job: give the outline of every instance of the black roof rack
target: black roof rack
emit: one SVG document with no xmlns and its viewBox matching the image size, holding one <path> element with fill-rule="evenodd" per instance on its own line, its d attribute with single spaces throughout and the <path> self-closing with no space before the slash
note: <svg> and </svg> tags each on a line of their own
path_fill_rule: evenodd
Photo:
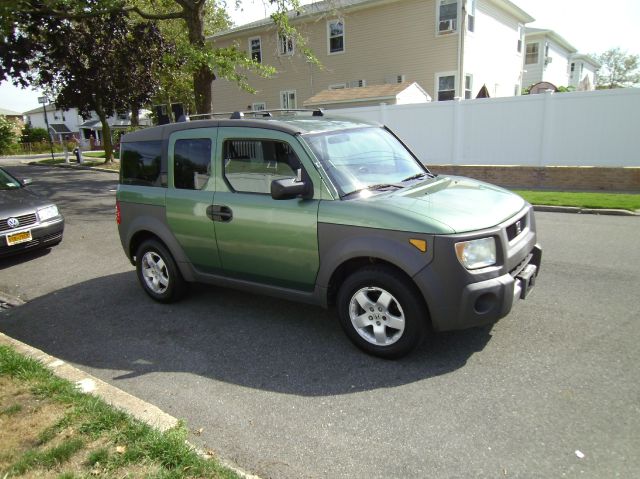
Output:
<svg viewBox="0 0 640 479">
<path fill-rule="evenodd" d="M 271 109 L 269 110 L 256 110 L 227 112 L 211 113 L 191 115 L 190 119 L 205 119 L 220 116 L 226 116 L 230 119 L 243 119 L 245 115 L 249 115 L 254 118 L 263 117 L 268 118 L 273 117 L 272 113 L 297 113 L 301 112 L 312 113 L 312 116 L 316 117 L 320 117 L 324 116 L 324 111 L 321 109 Z"/>
</svg>

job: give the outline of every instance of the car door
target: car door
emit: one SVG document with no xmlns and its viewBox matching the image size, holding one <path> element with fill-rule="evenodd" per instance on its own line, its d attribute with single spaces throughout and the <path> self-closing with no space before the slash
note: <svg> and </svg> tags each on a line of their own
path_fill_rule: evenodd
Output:
<svg viewBox="0 0 640 479">
<path fill-rule="evenodd" d="M 213 209 L 220 214 L 215 220 L 216 235 L 221 262 L 225 275 L 271 285 L 309 291 L 313 289 L 319 265 L 317 230 L 317 218 L 319 202 L 319 192 L 309 199 L 296 198 L 285 200 L 274 200 L 270 194 L 270 183 L 275 179 L 295 177 L 298 165 L 303 167 L 318 190 L 318 180 L 313 177 L 313 168 L 298 140 L 291 135 L 282 132 L 265 129 L 234 127 L 221 127 L 218 134 L 216 187 Z"/>
<path fill-rule="evenodd" d="M 214 177 L 215 167 L 213 159 L 216 148 L 217 128 L 198 128 L 171 133 L 168 141 L 168 186 L 166 198 L 166 208 L 167 222 L 190 262 L 200 271 L 211 273 L 221 272 L 213 221 L 209 216 L 214 194 L 215 181 Z"/>
</svg>

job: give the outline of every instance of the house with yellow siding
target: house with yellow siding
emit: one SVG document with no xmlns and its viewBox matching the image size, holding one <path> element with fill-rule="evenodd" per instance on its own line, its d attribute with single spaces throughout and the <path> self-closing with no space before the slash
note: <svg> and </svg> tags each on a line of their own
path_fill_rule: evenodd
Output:
<svg viewBox="0 0 640 479">
<path fill-rule="evenodd" d="M 297 14 L 292 14 L 290 21 L 306 41 L 320 62 L 320 66 L 308 63 L 293 39 L 280 36 L 272 20 L 266 19 L 237 27 L 211 37 L 207 40 L 217 47 L 235 46 L 246 51 L 256 61 L 275 67 L 278 72 L 271 78 L 265 79 L 249 72 L 249 83 L 258 93 L 252 94 L 242 90 L 234 83 L 220 78 L 213 83 L 213 111 L 218 112 L 251 109 L 301 108 L 306 101 L 324 90 L 356 88 L 393 83 L 416 82 L 435 102 L 457 98 L 475 98 L 481 90 L 493 97 L 518 95 L 522 87 L 524 25 L 534 19 L 509 0 L 330 0 L 307 5 Z"/>
</svg>

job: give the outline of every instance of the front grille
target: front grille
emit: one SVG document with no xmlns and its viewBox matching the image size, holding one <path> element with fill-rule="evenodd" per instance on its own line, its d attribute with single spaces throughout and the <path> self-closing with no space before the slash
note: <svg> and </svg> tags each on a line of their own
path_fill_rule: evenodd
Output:
<svg viewBox="0 0 640 479">
<path fill-rule="evenodd" d="M 20 222 L 18 228 L 35 224 L 37 221 L 37 217 L 35 213 L 19 216 L 14 217 Z M 0 219 L 0 232 L 7 231 L 14 229 L 9 227 L 8 222 L 7 224 L 9 218 Z"/>
<path fill-rule="evenodd" d="M 511 241 L 524 231 L 527 225 L 527 215 L 525 215 L 510 225 L 506 228 L 508 240 Z"/>
</svg>

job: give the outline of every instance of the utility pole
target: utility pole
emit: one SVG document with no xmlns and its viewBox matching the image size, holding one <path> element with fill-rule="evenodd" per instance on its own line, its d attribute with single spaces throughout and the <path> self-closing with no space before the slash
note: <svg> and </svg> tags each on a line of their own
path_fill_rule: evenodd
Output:
<svg viewBox="0 0 640 479">
<path fill-rule="evenodd" d="M 51 159 L 54 160 L 53 144 L 50 131 L 49 130 L 49 125 L 47 115 L 46 107 L 47 97 L 43 96 L 38 98 L 38 102 L 42 104 L 43 106 L 44 117 L 48 135 L 50 147 L 51 155 Z"/>
</svg>

